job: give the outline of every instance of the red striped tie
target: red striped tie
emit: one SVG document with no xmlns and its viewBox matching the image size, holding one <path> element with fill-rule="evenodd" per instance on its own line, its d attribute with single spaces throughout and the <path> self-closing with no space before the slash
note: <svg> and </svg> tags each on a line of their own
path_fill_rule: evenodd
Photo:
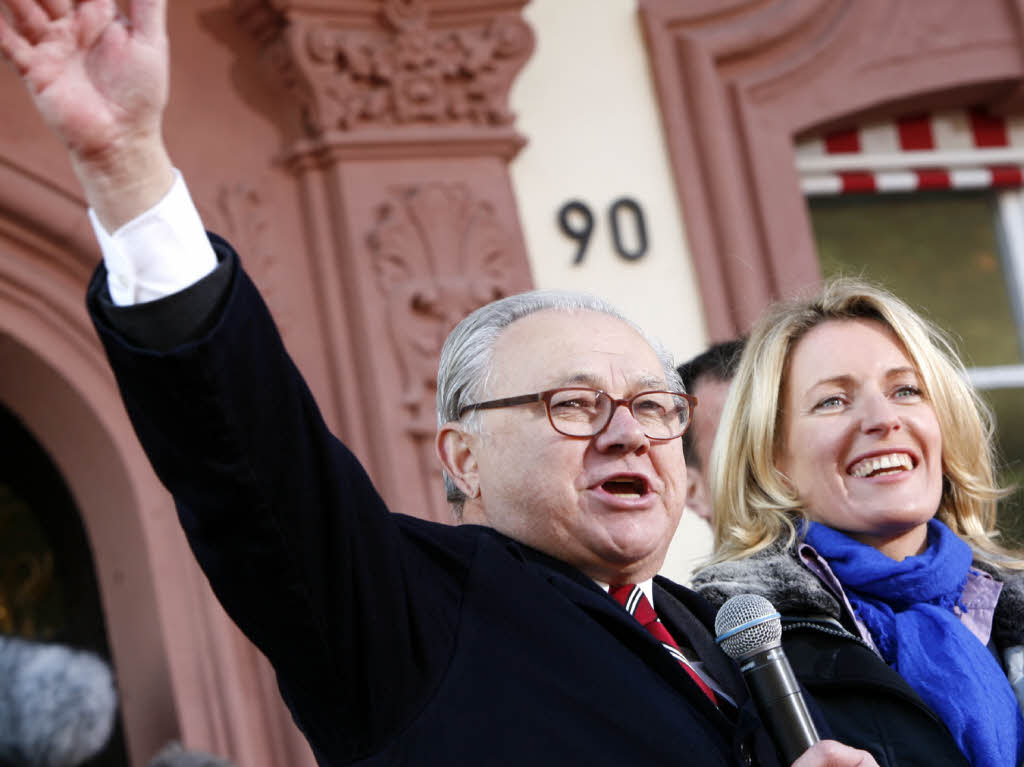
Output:
<svg viewBox="0 0 1024 767">
<path fill-rule="evenodd" d="M 709 699 L 717 705 L 717 699 L 713 691 L 690 665 L 669 632 L 661 622 L 652 606 L 641 588 L 633 583 L 620 586 L 615 586 L 610 589 L 610 595 L 626 609 L 648 632 L 654 636 L 677 661 Z"/>
</svg>

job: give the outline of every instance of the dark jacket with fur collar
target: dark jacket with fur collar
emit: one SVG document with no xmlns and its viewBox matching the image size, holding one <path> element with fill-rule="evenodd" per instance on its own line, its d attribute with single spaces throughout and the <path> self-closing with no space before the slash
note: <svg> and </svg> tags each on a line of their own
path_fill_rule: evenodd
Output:
<svg viewBox="0 0 1024 767">
<path fill-rule="evenodd" d="M 717 564 L 701 570 L 693 579 L 693 588 L 717 607 L 734 595 L 753 593 L 769 599 L 783 616 L 783 645 L 796 675 L 822 707 L 837 740 L 871 751 L 881 766 L 902 767 L 909 765 L 968 765 L 946 727 L 899 674 L 889 668 L 872 647 L 862 640 L 844 596 L 838 595 L 802 562 L 795 548 L 771 547 L 748 559 Z M 975 563 L 1004 584 L 994 618 L 992 639 L 1020 700 L 1024 701 L 1024 573 L 1000 571 Z"/>
</svg>

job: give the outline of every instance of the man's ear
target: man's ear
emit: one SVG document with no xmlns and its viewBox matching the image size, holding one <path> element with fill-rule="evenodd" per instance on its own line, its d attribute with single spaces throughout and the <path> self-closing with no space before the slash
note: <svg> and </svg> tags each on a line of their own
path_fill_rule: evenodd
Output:
<svg viewBox="0 0 1024 767">
<path fill-rule="evenodd" d="M 687 467 L 687 493 L 686 506 L 709 524 L 712 524 L 712 511 L 708 489 L 701 469 L 694 467 Z"/>
<path fill-rule="evenodd" d="M 474 454 L 475 442 L 472 435 L 456 422 L 448 422 L 439 429 L 435 443 L 436 453 L 445 471 L 463 493 L 470 499 L 478 497 L 480 491 L 477 459 Z"/>
</svg>

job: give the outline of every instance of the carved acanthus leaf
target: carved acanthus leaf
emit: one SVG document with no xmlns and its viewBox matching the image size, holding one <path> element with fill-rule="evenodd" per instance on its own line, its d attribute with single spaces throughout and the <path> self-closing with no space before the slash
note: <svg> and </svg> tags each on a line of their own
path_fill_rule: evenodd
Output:
<svg viewBox="0 0 1024 767">
<path fill-rule="evenodd" d="M 408 432 L 417 437 L 432 436 L 435 430 L 434 403 L 438 357 L 444 340 L 454 325 L 472 310 L 509 292 L 515 261 L 509 237 L 500 225 L 490 204 L 474 197 L 466 185 L 435 183 L 393 190 L 391 199 L 380 206 L 377 225 L 368 237 L 378 286 L 386 301 L 389 327 L 403 377 L 402 405 L 409 413 Z"/>
<path fill-rule="evenodd" d="M 283 303 L 276 288 L 288 281 L 279 277 L 282 267 L 271 246 L 270 225 L 263 196 L 257 186 L 242 182 L 220 185 L 211 202 L 200 202 L 198 206 L 202 218 L 208 228 L 227 239 L 239 254 L 247 271 L 259 286 L 268 305 L 274 310 L 275 318 L 282 331 L 286 333 L 290 318 L 282 311 Z"/>
</svg>

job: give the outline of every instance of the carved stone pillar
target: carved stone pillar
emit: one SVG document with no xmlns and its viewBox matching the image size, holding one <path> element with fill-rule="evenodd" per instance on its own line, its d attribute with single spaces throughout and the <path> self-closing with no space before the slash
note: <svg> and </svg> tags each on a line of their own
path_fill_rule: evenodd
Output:
<svg viewBox="0 0 1024 767">
<path fill-rule="evenodd" d="M 491 299 L 530 288 L 529 268 L 507 167 L 525 141 L 515 131 L 506 101 L 512 82 L 532 51 L 534 35 L 519 14 L 526 0 L 234 0 L 235 17 L 262 43 L 265 61 L 295 105 L 283 159 L 299 178 L 304 214 L 305 250 L 317 282 L 316 310 L 329 370 L 329 402 L 320 402 L 335 429 L 362 460 L 393 510 L 437 520 L 449 520 L 433 446 L 436 361 L 443 339 L 462 315 Z"/>
</svg>

